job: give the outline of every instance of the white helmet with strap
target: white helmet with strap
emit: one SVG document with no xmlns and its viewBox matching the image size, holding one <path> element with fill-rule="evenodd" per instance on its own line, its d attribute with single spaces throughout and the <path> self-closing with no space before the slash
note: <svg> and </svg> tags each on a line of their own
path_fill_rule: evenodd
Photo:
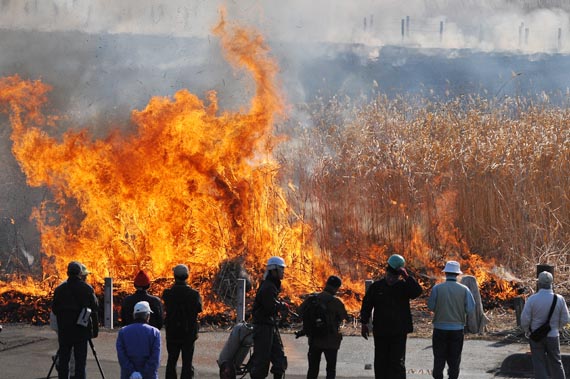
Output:
<svg viewBox="0 0 570 379">
<path fill-rule="evenodd" d="M 270 257 L 267 262 L 267 270 L 271 270 L 279 268 L 285 268 L 286 266 L 285 262 L 282 258 L 277 256 L 272 256 L 274 257 Z"/>
</svg>

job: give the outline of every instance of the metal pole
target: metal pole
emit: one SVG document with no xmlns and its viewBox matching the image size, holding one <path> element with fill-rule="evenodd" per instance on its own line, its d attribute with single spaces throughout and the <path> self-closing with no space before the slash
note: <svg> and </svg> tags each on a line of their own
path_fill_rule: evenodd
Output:
<svg viewBox="0 0 570 379">
<path fill-rule="evenodd" d="M 109 277 L 104 278 L 104 326 L 109 329 L 113 329 L 113 280 Z"/>
<path fill-rule="evenodd" d="M 403 19 L 401 19 L 401 33 L 402 41 L 404 41 L 405 35 L 405 20 Z"/>
<path fill-rule="evenodd" d="M 440 42 L 442 42 L 443 38 L 444 25 L 443 21 L 440 21 L 440 28 L 439 32 L 440 38 Z"/>
<path fill-rule="evenodd" d="M 245 322 L 245 304 L 246 284 L 246 280 L 242 278 L 237 280 L 237 318 L 236 323 Z"/>
</svg>

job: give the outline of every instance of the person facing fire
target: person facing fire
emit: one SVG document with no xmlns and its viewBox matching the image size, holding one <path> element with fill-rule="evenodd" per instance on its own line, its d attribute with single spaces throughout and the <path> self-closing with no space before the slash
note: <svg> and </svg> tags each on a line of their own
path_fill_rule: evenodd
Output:
<svg viewBox="0 0 570 379">
<path fill-rule="evenodd" d="M 282 341 L 279 333 L 277 316 L 279 312 L 286 313 L 289 307 L 286 303 L 277 300 L 281 289 L 281 280 L 284 278 L 285 262 L 281 257 L 274 256 L 268 259 L 263 279 L 256 294 L 252 310 L 253 322 L 253 354 L 251 360 L 252 364 L 250 374 L 251 379 L 261 379 L 267 377 L 271 365 L 271 369 L 274 379 L 282 379 L 287 368 L 287 359 L 285 355 Z"/>
<path fill-rule="evenodd" d="M 348 319 L 348 315 L 344 304 L 339 298 L 335 296 L 342 283 L 341 279 L 337 276 L 332 275 L 327 280 L 324 290 L 318 294 L 309 296 L 301 305 L 298 312 L 303 319 L 307 319 L 306 312 L 316 312 L 314 307 L 322 306 L 324 315 L 326 320 L 322 329 L 326 329 L 320 333 L 312 332 L 308 332 L 308 341 L 309 345 L 308 358 L 308 366 L 307 379 L 316 379 L 318 376 L 321 357 L 324 354 L 326 362 L 326 379 L 334 379 L 336 376 L 336 367 L 338 351 L 342 340 L 342 335 L 339 328 L 342 321 Z"/>
<path fill-rule="evenodd" d="M 475 309 L 475 302 L 471 291 L 464 285 L 457 282 L 457 277 L 462 274 L 459 263 L 455 261 L 447 261 L 443 271 L 446 277 L 446 281 L 433 286 L 428 302 L 428 308 L 434 313 L 433 324 L 432 346 L 434 359 L 434 363 L 432 375 L 434 379 L 443 379 L 443 373 L 446 362 L 448 366 L 448 379 L 457 379 L 459 375 L 461 357 L 464 340 L 464 331 L 467 315 Z"/>
<path fill-rule="evenodd" d="M 80 263 L 73 261 L 68 264 L 67 273 L 68 279 L 55 289 L 54 294 L 52 310 L 57 319 L 57 328 L 59 348 L 58 353 L 58 378 L 63 379 L 69 379 L 69 364 L 72 348 L 75 360 L 75 379 L 84 379 L 86 375 L 87 344 L 89 340 L 98 336 L 98 302 L 92 287 L 81 279 L 82 268 Z"/>
<path fill-rule="evenodd" d="M 158 297 L 151 295 L 147 292 L 150 286 L 150 280 L 148 276 L 144 271 L 140 270 L 134 279 L 134 285 L 136 292 L 123 300 L 121 307 L 121 317 L 122 325 L 125 326 L 134 322 L 133 313 L 135 304 L 141 301 L 146 301 L 149 303 L 151 310 L 149 324 L 154 327 L 160 330 L 163 325 L 163 308 L 162 301 Z"/>
<path fill-rule="evenodd" d="M 161 339 L 160 331 L 156 328 L 149 325 L 148 322 L 153 311 L 147 301 L 140 301 L 135 304 L 133 308 L 133 323 L 120 329 L 116 342 L 116 347 L 118 359 L 121 369 L 121 379 L 158 379 L 158 369 L 160 365 Z"/>
<path fill-rule="evenodd" d="M 564 298 L 560 295 L 555 294 L 552 287 L 553 281 L 553 275 L 547 271 L 543 271 L 538 276 L 537 282 L 538 292 L 529 297 L 524 306 L 521 316 L 521 327 L 527 336 L 548 321 L 550 329 L 546 336 L 538 341 L 529 338 L 534 373 L 536 379 L 547 379 L 549 371 L 551 379 L 562 379 L 566 378 L 564 367 L 561 359 L 559 331 L 569 322 L 569 312 Z"/>
<path fill-rule="evenodd" d="M 198 337 L 198 315 L 202 310 L 202 301 L 199 292 L 190 287 L 187 283 L 189 275 L 189 270 L 187 266 L 183 264 L 179 264 L 173 268 L 175 282 L 172 287 L 164 290 L 162 297 L 164 303 L 166 316 L 165 320 L 166 338 L 166 344 L 168 356 L 166 370 L 166 379 L 177 379 L 176 367 L 179 356 L 182 355 L 182 366 L 180 379 L 189 379 L 194 377 L 194 370 L 192 363 L 194 352 L 194 346 L 195 342 Z"/>
<path fill-rule="evenodd" d="M 373 335 L 375 348 L 374 355 L 374 370 L 376 379 L 402 379 L 406 378 L 405 362 L 407 335 L 413 331 L 413 322 L 410 307 L 410 300 L 416 298 L 421 295 L 422 289 L 414 277 L 405 269 L 405 260 L 401 255 L 392 254 L 387 261 L 385 276 L 371 284 L 366 292 L 362 302 L 360 315 L 362 324 L 361 335 L 367 340 L 369 335 L 369 321 L 372 316 Z"/>
</svg>

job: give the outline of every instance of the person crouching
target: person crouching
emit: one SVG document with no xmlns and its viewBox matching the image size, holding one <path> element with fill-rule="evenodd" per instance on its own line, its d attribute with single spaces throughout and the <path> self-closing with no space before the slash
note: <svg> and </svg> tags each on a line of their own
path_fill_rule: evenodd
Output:
<svg viewBox="0 0 570 379">
<path fill-rule="evenodd" d="M 133 315 L 134 323 L 124 327 L 119 331 L 116 343 L 117 354 L 121 370 L 121 379 L 158 379 L 158 370 L 160 363 L 161 341 L 160 331 L 156 328 L 148 324 L 152 312 L 148 301 L 141 301 L 135 304 Z"/>
</svg>

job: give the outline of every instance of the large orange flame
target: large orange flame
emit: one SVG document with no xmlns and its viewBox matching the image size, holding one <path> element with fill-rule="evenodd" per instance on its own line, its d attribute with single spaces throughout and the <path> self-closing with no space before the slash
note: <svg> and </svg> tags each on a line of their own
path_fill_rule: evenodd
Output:
<svg viewBox="0 0 570 379">
<path fill-rule="evenodd" d="M 130 282 L 139 269 L 147 270 L 152 278 L 171 277 L 171 268 L 180 262 L 191 266 L 191 279 L 206 295 L 211 289 L 211 280 L 223 261 L 241 256 L 248 270 L 260 274 L 267 258 L 273 255 L 283 256 L 288 264 L 289 290 L 313 288 L 317 282 L 321 284 L 327 264 L 304 245 L 309 227 L 292 219 L 277 179 L 279 167 L 272 155 L 272 149 L 278 141 L 273 135 L 274 118 L 283 114 L 284 103 L 276 85 L 277 64 L 269 56 L 263 38 L 252 30 L 229 24 L 223 18 L 213 31 L 220 39 L 228 60 L 236 67 L 246 68 L 254 79 L 256 90 L 248 109 L 241 112 L 219 111 L 215 91 L 207 93 L 207 103 L 185 89 L 177 92 L 172 98 L 152 98 L 144 110 L 132 111 L 132 121 L 138 129 L 134 135 L 124 135 L 116 131 L 104 139 L 96 140 L 85 130 L 67 131 L 59 138 L 54 128 L 57 119 L 44 116 L 41 110 L 50 88 L 39 81 L 28 81 L 16 76 L 0 79 L 0 103 L 4 112 L 9 113 L 12 126 L 13 151 L 31 186 L 48 186 L 53 198 L 43 202 L 34 214 L 41 234 L 43 275 L 55 283 L 64 279 L 68 261 L 79 260 L 93 272 L 92 282 L 101 283 L 106 276 Z"/>
</svg>

